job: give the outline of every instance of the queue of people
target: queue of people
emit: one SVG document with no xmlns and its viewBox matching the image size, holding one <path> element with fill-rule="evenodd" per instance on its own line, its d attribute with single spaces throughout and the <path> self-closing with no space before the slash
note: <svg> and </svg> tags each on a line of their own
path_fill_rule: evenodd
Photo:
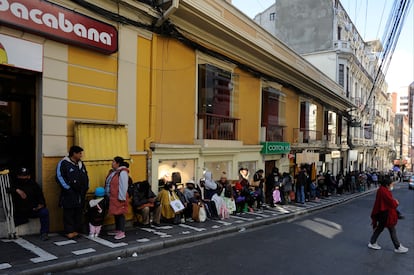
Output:
<svg viewBox="0 0 414 275">
<path fill-rule="evenodd" d="M 69 239 L 76 238 L 83 229 L 85 208 L 90 239 L 99 236 L 107 214 L 113 215 L 115 222 L 115 230 L 106 232 L 117 240 L 125 239 L 125 214 L 129 212 L 130 203 L 136 218 L 134 225 L 143 227 L 158 226 L 162 223 L 178 224 L 190 221 L 202 222 L 208 219 L 227 219 L 229 215 L 255 211 L 280 204 L 296 203 L 300 204 L 337 194 L 359 192 L 380 184 L 377 194 L 377 200 L 371 216 L 375 230 L 367 247 L 374 249 L 381 249 L 376 240 L 385 227 L 389 229 L 396 253 L 404 253 L 409 251 L 398 242 L 395 229 L 396 220 L 403 217 L 397 210 L 398 202 L 391 196 L 392 184 L 390 175 L 374 172 L 351 172 L 333 176 L 329 170 L 325 173 L 321 172 L 312 180 L 308 167 L 302 165 L 294 178 L 288 173 L 281 174 L 276 166 L 266 178 L 263 169 L 256 170 L 251 180 L 249 170 L 243 167 L 239 169 L 238 180 L 229 181 L 224 171 L 218 181 L 213 180 L 212 171 L 205 171 L 204 177 L 197 183 L 192 179 L 183 184 L 179 173 L 175 173 L 173 180 L 162 179 L 158 195 L 154 194 L 148 181 L 133 183 L 129 173 L 129 165 L 121 156 L 114 157 L 103 187 L 97 187 L 94 191 L 94 197 L 87 202 L 86 195 L 89 188 L 89 177 L 82 159 L 83 148 L 72 145 L 68 155 L 57 164 L 56 173 L 56 180 L 61 188 L 59 205 L 63 210 L 63 226 L 65 236 Z M 49 240 L 49 214 L 43 194 L 39 185 L 31 179 L 30 172 L 27 168 L 23 167 L 17 171 L 15 181 L 9 191 L 13 194 L 15 206 L 15 222 L 16 226 L 27 222 L 29 218 L 40 218 L 40 235 L 42 240 Z M 390 206 L 387 210 L 388 220 L 379 215 L 384 212 L 385 205 Z"/>
</svg>

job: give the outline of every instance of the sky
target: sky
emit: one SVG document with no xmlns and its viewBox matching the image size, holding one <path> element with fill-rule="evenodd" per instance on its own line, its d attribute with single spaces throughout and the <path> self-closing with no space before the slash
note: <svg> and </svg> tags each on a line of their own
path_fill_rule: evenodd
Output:
<svg viewBox="0 0 414 275">
<path fill-rule="evenodd" d="M 402 29 L 388 69 L 386 73 L 386 80 L 388 84 L 388 92 L 392 92 L 396 91 L 402 87 L 408 87 L 414 80 L 414 23 L 413 4 L 412 4 Z M 364 40 L 368 41 L 376 39 L 382 40 L 384 29 L 386 24 L 394 1 L 390 0 L 340 0 L 343 6 Z M 232 0 L 232 4 L 252 19 L 257 14 L 264 10 L 273 4 L 276 0 Z"/>
</svg>

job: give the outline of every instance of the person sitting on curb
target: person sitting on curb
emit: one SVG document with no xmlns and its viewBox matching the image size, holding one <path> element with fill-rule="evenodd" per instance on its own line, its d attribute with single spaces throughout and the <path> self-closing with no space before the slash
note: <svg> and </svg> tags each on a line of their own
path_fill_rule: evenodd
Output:
<svg viewBox="0 0 414 275">
<path fill-rule="evenodd" d="M 155 226 L 160 226 L 160 219 L 161 213 L 160 202 L 156 200 L 156 196 L 151 189 L 150 183 L 146 180 L 145 181 L 139 182 L 134 192 L 132 202 L 134 210 L 137 214 L 141 215 L 142 219 L 142 226 L 147 227 L 151 227 L 150 220 L 150 214 L 153 213 L 152 220 L 152 224 Z M 138 223 L 135 224 L 138 225 Z"/>
<path fill-rule="evenodd" d="M 45 241 L 49 239 L 48 235 L 49 231 L 49 211 L 48 211 L 43 193 L 40 187 L 31 177 L 29 170 L 24 167 L 18 168 L 16 179 L 11 186 L 10 191 L 13 196 L 14 210 L 14 221 L 16 226 L 27 223 L 30 218 L 40 218 L 40 234 L 41 240 Z"/>
</svg>

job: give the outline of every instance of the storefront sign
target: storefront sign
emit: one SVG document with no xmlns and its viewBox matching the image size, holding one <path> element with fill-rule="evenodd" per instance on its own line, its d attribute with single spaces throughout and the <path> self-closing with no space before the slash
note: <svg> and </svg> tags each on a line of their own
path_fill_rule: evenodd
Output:
<svg viewBox="0 0 414 275">
<path fill-rule="evenodd" d="M 286 154 L 290 152 L 290 143 L 286 142 L 262 142 L 261 144 L 263 145 L 261 153 L 264 154 Z"/>
<path fill-rule="evenodd" d="M 3 65 L 30 70 L 33 71 L 42 72 L 43 68 L 42 64 L 43 56 L 43 46 L 40 44 L 30 42 L 25 40 L 12 37 L 0 34 L 0 64 Z"/>
<path fill-rule="evenodd" d="M 331 158 L 333 159 L 340 158 L 341 154 L 340 151 L 332 151 L 331 154 Z"/>
<path fill-rule="evenodd" d="M 110 54 L 117 51 L 118 43 L 117 31 L 115 27 L 78 13 L 72 11 L 61 6 L 42 0 L 0 0 L 0 23 L 12 27 L 16 27 L 23 30 L 34 33 L 39 34 L 54 40 L 83 47 L 92 48 L 106 54 Z"/>
<path fill-rule="evenodd" d="M 358 150 L 349 150 L 348 153 L 348 161 L 356 161 L 358 156 Z"/>
<path fill-rule="evenodd" d="M 318 163 L 319 161 L 319 153 L 304 152 L 302 153 L 297 153 L 296 156 L 296 164 L 307 164 Z"/>
</svg>

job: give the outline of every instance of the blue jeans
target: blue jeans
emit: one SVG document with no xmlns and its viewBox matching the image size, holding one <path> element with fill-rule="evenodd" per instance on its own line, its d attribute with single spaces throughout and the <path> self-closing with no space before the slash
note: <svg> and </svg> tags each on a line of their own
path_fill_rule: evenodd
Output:
<svg viewBox="0 0 414 275">
<path fill-rule="evenodd" d="M 35 210 L 31 211 L 28 216 L 27 214 L 15 213 L 14 220 L 16 226 L 29 222 L 29 218 L 33 219 L 34 218 L 39 218 L 40 222 L 40 233 L 49 233 L 49 213 L 48 208 L 44 207 L 40 209 L 35 211 Z"/>
<path fill-rule="evenodd" d="M 304 186 L 301 186 L 296 189 L 296 201 L 300 203 L 305 203 L 305 197 Z"/>
</svg>

